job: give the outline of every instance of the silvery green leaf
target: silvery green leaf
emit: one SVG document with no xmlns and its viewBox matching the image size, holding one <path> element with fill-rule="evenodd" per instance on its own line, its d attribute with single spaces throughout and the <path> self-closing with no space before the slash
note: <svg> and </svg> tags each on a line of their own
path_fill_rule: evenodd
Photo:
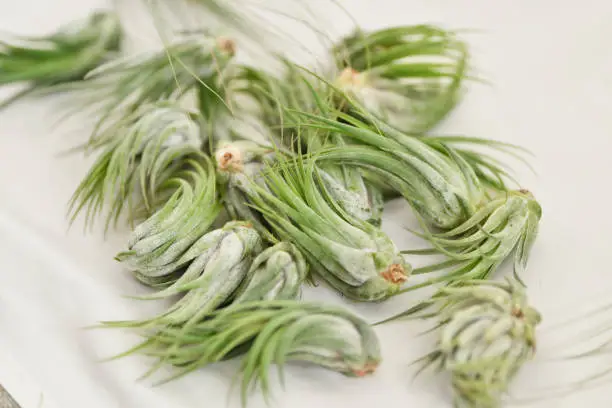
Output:
<svg viewBox="0 0 612 408">
<path fill-rule="evenodd" d="M 155 317 L 141 321 L 129 322 L 117 322 L 113 325 L 128 327 L 147 327 L 151 328 L 188 323 L 196 323 L 203 317 L 228 301 L 246 276 L 253 260 L 262 249 L 262 241 L 258 233 L 246 223 L 236 222 L 230 222 L 222 228 L 221 234 L 213 232 L 203 236 L 201 240 L 193 244 L 204 250 L 193 258 L 188 257 L 184 265 L 176 265 L 183 267 L 184 273 L 168 287 L 155 294 L 140 298 L 147 299 L 163 298 L 183 293 L 183 297 L 171 306 L 169 310 Z M 207 242 L 205 248 L 200 245 L 201 241 Z M 170 276 L 175 276 L 175 269 Z"/>
<path fill-rule="evenodd" d="M 265 250 L 255 258 L 244 280 L 235 295 L 233 302 L 244 302 L 257 300 L 294 299 L 298 298 L 301 292 L 301 286 L 308 274 L 308 266 L 305 259 L 295 246 L 284 241 Z"/>
</svg>

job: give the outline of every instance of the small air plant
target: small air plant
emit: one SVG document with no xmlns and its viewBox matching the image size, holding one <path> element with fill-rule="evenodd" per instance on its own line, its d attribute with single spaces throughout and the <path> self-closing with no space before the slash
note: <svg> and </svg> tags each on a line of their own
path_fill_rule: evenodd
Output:
<svg viewBox="0 0 612 408">
<path fill-rule="evenodd" d="M 397 292 L 410 273 L 410 266 L 406 263 L 389 237 L 373 225 L 350 216 L 341 209 L 330 197 L 326 190 L 316 167 L 299 159 L 290 159 L 283 161 L 277 161 L 276 165 L 267 169 L 264 173 L 265 189 L 251 182 L 253 188 L 246 192 L 255 209 L 261 213 L 269 225 L 272 232 L 281 240 L 290 242 L 297 246 L 310 263 L 313 272 L 319 275 L 337 290 L 349 298 L 360 301 L 377 301 L 388 297 Z"/>
<path fill-rule="evenodd" d="M 112 12 L 99 11 L 91 14 L 85 19 L 70 23 L 51 35 L 38 37 L 17 37 L 0 39 L 0 86 L 20 82 L 31 82 L 30 87 L 2 104 L 5 105 L 35 90 L 62 83 L 80 80 L 92 69 L 109 60 L 119 49 L 122 36 L 122 31 L 118 17 Z"/>
<path fill-rule="evenodd" d="M 208 365 L 244 354 L 241 371 L 241 393 L 243 405 L 246 405 L 250 388 L 259 382 L 266 399 L 270 394 L 269 373 L 272 363 L 277 366 L 282 380 L 284 367 L 287 362 L 298 361 L 314 364 L 353 377 L 361 377 L 374 372 L 381 360 L 379 341 L 371 326 L 359 317 L 343 308 L 310 302 L 273 300 L 251 302 L 234 304 L 214 312 L 187 329 L 181 326 L 169 326 L 153 333 L 144 333 L 146 340 L 118 358 L 137 352 L 160 360 L 146 375 L 150 375 L 166 363 L 179 367 L 178 373 L 167 381 Z"/>
<path fill-rule="evenodd" d="M 158 316 L 140 321 L 114 322 L 106 322 L 108 326 L 125 327 L 133 327 L 162 328 L 168 325 L 189 325 L 198 323 L 205 316 L 230 300 L 232 295 L 245 278 L 254 259 L 262 251 L 262 242 L 260 236 L 247 222 L 229 222 L 222 228 L 203 234 L 189 245 L 180 245 L 180 240 L 175 243 L 171 241 L 170 248 L 148 265 L 147 278 L 162 278 L 171 285 L 154 294 L 139 298 L 144 299 L 157 299 L 169 297 L 179 294 L 185 294 L 182 298 L 172 305 L 169 309 Z M 162 247 L 168 247 L 166 236 L 172 235 L 172 228 L 159 234 Z M 120 254 L 118 258 L 122 260 L 131 255 L 134 249 L 125 254 Z M 158 266 L 157 270 L 151 271 L 151 268 Z M 186 224 L 194 224 L 193 220 Z M 150 256 L 155 254 L 154 250 Z"/>
<path fill-rule="evenodd" d="M 89 142 L 89 149 L 104 149 L 72 196 L 69 210 L 72 215 L 72 222 L 81 212 L 86 210 L 85 226 L 92 225 L 96 216 L 106 210 L 106 229 L 116 224 L 127 206 L 129 220 L 133 222 L 138 208 L 144 206 L 146 215 L 152 213 L 160 201 L 158 196 L 166 190 L 162 185 L 176 172 L 182 169 L 188 159 L 201 157 L 199 128 L 192 118 L 192 113 L 167 102 L 159 102 L 143 106 L 99 135 L 97 139 Z M 168 197 L 163 194 L 161 202 Z"/>
<path fill-rule="evenodd" d="M 214 168 L 209 159 L 203 157 L 199 160 L 191 159 L 185 163 L 185 169 L 178 172 L 166 182 L 168 188 L 174 191 L 162 207 L 134 229 L 130 237 L 127 250 L 120 253 L 116 258 L 142 282 L 150 286 L 164 286 L 175 282 L 184 271 L 184 267 L 211 248 L 221 236 L 229 234 L 232 229 L 227 228 L 206 235 L 220 213 L 221 207 L 216 189 L 216 180 Z"/>
<path fill-rule="evenodd" d="M 485 193 L 481 183 L 472 167 L 458 155 L 449 156 L 432 147 L 421 138 L 413 137 L 380 123 L 379 133 L 372 129 L 365 123 L 344 115 L 339 115 L 346 123 L 303 112 L 296 112 L 307 120 L 302 126 L 338 133 L 363 145 L 350 145 L 340 148 L 336 147 L 317 153 L 317 160 L 362 167 L 367 171 L 380 175 L 389 185 L 402 194 L 416 211 L 429 225 L 446 230 L 460 225 L 474 215 L 485 199 Z M 448 152 L 453 150 L 448 145 Z"/>
<path fill-rule="evenodd" d="M 402 251 L 407 254 L 442 254 L 449 258 L 445 261 L 415 270 L 415 274 L 429 273 L 452 267 L 451 271 L 421 283 L 405 289 L 407 291 L 436 283 L 466 280 L 481 280 L 489 278 L 505 260 L 514 253 L 514 274 L 518 280 L 526 268 L 531 249 L 538 233 L 539 223 L 542 213 L 541 206 L 527 189 L 503 193 L 486 204 L 469 219 L 454 229 L 445 232 L 433 233 L 426 228 L 424 233 L 418 233 L 433 245 L 433 250 L 416 250 Z"/>
<path fill-rule="evenodd" d="M 344 39 L 334 48 L 334 53 L 340 67 L 344 67 L 334 84 L 345 94 L 339 96 L 341 100 L 346 96 L 368 113 L 403 131 L 411 133 L 424 133 L 439 123 L 455 106 L 460 98 L 461 86 L 467 70 L 468 54 L 466 45 L 456 38 L 456 34 L 437 27 L 424 25 L 389 28 L 367 33 L 359 31 Z M 345 104 L 345 108 L 350 108 L 351 104 Z"/>
<path fill-rule="evenodd" d="M 463 281 L 459 284 L 440 289 L 433 297 L 431 303 L 438 311 L 421 317 L 428 318 L 435 317 L 439 323 L 436 327 L 438 342 L 436 349 L 420 360 L 423 364 L 422 370 L 433 365 L 439 371 L 450 373 L 457 407 L 474 408 L 495 408 L 500 406 L 500 402 L 514 376 L 525 363 L 533 357 L 536 349 L 536 327 L 541 321 L 541 315 L 529 305 L 524 289 L 518 281 L 508 279 L 504 282 L 482 281 Z"/>
<path fill-rule="evenodd" d="M 299 250 L 292 244 L 285 242 L 281 242 L 265 250 L 255 258 L 245 278 L 233 298 L 233 303 L 242 303 L 261 300 L 284 300 L 299 299 L 301 292 L 301 286 L 308 274 L 308 264 Z"/>
<path fill-rule="evenodd" d="M 57 87 L 56 91 L 68 91 L 74 102 L 66 115 L 88 112 L 100 116 L 91 138 L 95 139 L 100 131 L 110 124 L 123 119 L 143 105 L 160 101 L 181 101 L 186 94 L 200 86 L 206 86 L 223 73 L 225 68 L 234 55 L 235 47 L 232 41 L 224 37 L 210 38 L 201 34 L 184 36 L 168 46 L 163 50 L 115 59 L 89 72 L 83 81 Z"/>
<path fill-rule="evenodd" d="M 332 89 L 320 80 L 313 80 L 313 77 L 300 67 L 287 61 L 283 61 L 285 68 L 284 80 L 279 80 L 262 72 L 254 70 L 248 71 L 253 82 L 248 93 L 261 104 L 268 107 L 266 116 L 271 127 L 280 128 L 281 134 L 274 139 L 282 141 L 277 146 L 287 142 L 286 132 L 291 135 L 289 145 L 300 152 L 315 152 L 326 146 L 342 146 L 347 145 L 340 134 L 327 132 L 306 131 L 294 123 L 299 121 L 291 111 L 295 109 L 312 113 L 329 112 L 332 101 Z M 369 222 L 376 226 L 381 224 L 383 200 L 380 190 L 365 179 L 361 169 L 353 166 L 342 166 L 331 163 L 319 166 L 321 177 L 332 197 L 345 212 L 361 220 Z"/>
</svg>

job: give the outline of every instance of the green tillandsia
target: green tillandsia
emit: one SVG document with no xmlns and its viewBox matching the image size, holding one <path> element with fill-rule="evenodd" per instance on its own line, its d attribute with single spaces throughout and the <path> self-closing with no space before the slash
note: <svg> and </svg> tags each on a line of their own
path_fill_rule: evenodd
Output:
<svg viewBox="0 0 612 408">
<path fill-rule="evenodd" d="M 467 46 L 456 37 L 456 33 L 428 25 L 418 25 L 389 28 L 367 33 L 359 31 L 344 39 L 334 47 L 333 52 L 340 66 L 345 67 L 339 75 L 336 81 L 337 86 L 348 96 L 355 101 L 367 112 L 401 130 L 412 133 L 424 133 L 442 121 L 456 105 L 461 95 L 461 89 L 467 68 L 468 58 Z"/>
<path fill-rule="evenodd" d="M 266 399 L 270 393 L 269 374 L 272 364 L 276 365 L 283 381 L 283 368 L 287 362 L 298 361 L 310 363 L 354 377 L 361 377 L 374 372 L 381 361 L 380 345 L 376 334 L 370 325 L 361 318 L 344 308 L 317 303 L 291 300 L 264 300 L 260 301 L 233 304 L 210 314 L 204 319 L 188 328 L 168 326 L 154 333 L 143 333 L 146 339 L 140 344 L 119 357 L 137 352 L 160 360 L 146 375 L 151 374 L 164 365 L 171 364 L 179 367 L 177 373 L 170 380 L 214 363 L 243 355 L 241 371 L 241 393 L 243 405 L 246 404 L 250 389 L 259 383 Z"/>
<path fill-rule="evenodd" d="M 91 139 L 95 140 L 104 129 L 117 120 L 121 120 L 144 104 L 153 103 L 163 100 L 178 101 L 199 85 L 210 83 L 222 73 L 234 54 L 234 43 L 225 37 L 213 38 L 200 34 L 184 36 L 161 50 L 124 57 L 104 64 L 89 72 L 83 81 L 56 87 L 55 91 L 69 91 L 73 108 L 68 110 L 67 115 L 86 112 L 99 115 L 100 119 L 96 123 Z"/>
<path fill-rule="evenodd" d="M 508 165 L 491 153 L 501 154 L 518 160 L 529 166 L 523 155 L 530 153 L 523 147 L 501 141 L 460 135 L 423 135 L 405 132 L 365 111 L 359 104 L 338 88 L 326 82 L 327 87 L 337 93 L 341 94 L 346 98 L 344 110 L 350 109 L 350 115 L 339 111 L 325 100 L 319 98 L 321 115 L 306 111 L 290 109 L 292 122 L 305 126 L 312 126 L 312 118 L 316 117 L 315 122 L 323 118 L 345 124 L 349 124 L 360 129 L 365 129 L 397 142 L 403 146 L 405 153 L 414 154 L 415 144 L 414 140 L 418 139 L 422 145 L 426 145 L 430 150 L 434 150 L 461 168 L 461 172 L 477 196 L 487 195 L 487 190 L 504 191 L 508 189 L 507 181 L 516 182 L 509 169 Z M 376 187 L 386 196 L 395 196 L 393 189 L 380 174 L 363 170 L 368 182 Z M 367 144 L 384 149 L 395 148 L 392 144 L 385 145 L 384 141 L 364 135 L 346 134 L 341 132 L 350 143 Z M 339 131 L 331 127 L 316 127 L 319 131 L 326 130 L 327 134 L 335 134 Z M 304 114 L 311 115 L 304 124 Z M 312 91 L 316 96 L 317 91 Z M 319 77 L 318 83 L 322 82 Z"/>
<path fill-rule="evenodd" d="M 473 169 L 461 156 L 444 154 L 430 146 L 421 138 L 410 136 L 391 127 L 382 127 L 378 132 L 356 119 L 340 114 L 338 118 L 345 119 L 347 123 L 304 112 L 295 112 L 307 120 L 302 126 L 335 132 L 364 145 L 350 145 L 339 148 L 330 148 L 317 153 L 317 161 L 339 163 L 361 167 L 384 178 L 388 184 L 404 196 L 419 215 L 430 225 L 447 230 L 460 225 L 471 217 L 481 206 L 485 198 L 485 193 L 481 183 Z"/>
<path fill-rule="evenodd" d="M 203 157 L 199 160 L 191 159 L 185 163 L 185 169 L 178 172 L 164 184 L 175 191 L 160 209 L 134 229 L 129 239 L 127 250 L 118 254 L 116 258 L 142 282 L 151 286 L 164 286 L 175 282 L 181 275 L 188 264 L 215 245 L 216 241 L 234 230 L 228 227 L 207 234 L 220 212 L 221 206 L 216 189 L 216 180 L 214 167 L 208 158 Z"/>
<path fill-rule="evenodd" d="M 233 303 L 242 303 L 261 300 L 288 300 L 300 298 L 301 286 L 308 274 L 308 265 L 303 255 L 294 245 L 286 242 L 281 242 L 263 251 L 255 258 L 245 278 L 233 297 Z"/>
<path fill-rule="evenodd" d="M 537 310 L 530 306 L 523 286 L 517 280 L 508 280 L 501 282 L 474 280 L 440 289 L 432 299 L 433 306 L 439 311 L 425 317 L 436 317 L 439 323 L 435 330 L 439 333 L 436 349 L 421 359 L 424 368 L 434 366 L 437 370 L 450 373 L 455 397 L 455 405 L 459 408 L 498 408 L 501 400 L 514 376 L 525 363 L 533 357 L 536 349 L 536 327 L 541 321 L 541 316 Z"/>
<path fill-rule="evenodd" d="M 284 60 L 286 69 L 285 80 L 277 86 L 271 85 L 272 89 L 268 95 L 275 96 L 276 100 L 268 102 L 275 106 L 272 110 L 272 115 L 280 116 L 279 121 L 274 125 L 287 132 L 295 136 L 299 151 L 315 152 L 325 146 L 342 146 L 347 145 L 340 134 L 329 132 L 305 131 L 289 122 L 283 121 L 283 115 L 293 116 L 291 112 L 295 109 L 302 111 L 314 113 L 327 113 L 332 103 L 333 93 L 331 88 L 319 80 L 314 81 L 313 76 L 297 65 Z M 369 222 L 376 226 L 380 226 L 384 204 L 381 190 L 377 186 L 365 179 L 362 170 L 354 166 L 343 166 L 328 162 L 319 166 L 320 173 L 329 193 L 345 212 L 361 220 Z M 268 83 L 275 83 L 271 79 Z M 299 124 L 299 119 L 294 121 Z"/>
<path fill-rule="evenodd" d="M 275 166 L 267 169 L 263 175 L 266 188 L 259 187 L 254 182 L 246 193 L 256 209 L 263 215 L 273 233 L 281 240 L 293 243 L 305 256 L 314 272 L 319 275 L 337 290 L 349 298 L 360 301 L 377 301 L 388 297 L 397 292 L 410 273 L 410 267 L 399 253 L 391 239 L 379 229 L 368 223 L 352 217 L 341 209 L 328 194 L 315 166 L 296 158 L 278 162 Z"/>
<path fill-rule="evenodd" d="M 14 36 L 0 39 L 0 86 L 8 84 L 27 81 L 31 83 L 30 87 L 4 103 L 4 105 L 34 90 L 61 83 L 79 80 L 89 71 L 112 57 L 119 49 L 122 36 L 122 31 L 119 19 L 114 12 L 97 11 L 86 18 L 66 25 L 53 34 L 47 36 L 35 37 Z"/>
<path fill-rule="evenodd" d="M 160 329 L 169 325 L 188 325 L 195 324 L 207 315 L 230 300 L 232 295 L 246 276 L 253 261 L 262 248 L 261 236 L 247 223 L 241 222 L 229 222 L 223 228 L 204 233 L 189 245 L 181 246 L 180 250 L 173 250 L 172 246 L 152 262 L 148 263 L 147 278 L 158 278 L 174 274 L 171 285 L 152 295 L 141 297 L 143 299 L 156 299 L 169 297 L 179 294 L 185 294 L 165 312 L 152 318 L 140 321 L 116 322 L 107 322 L 109 326 L 126 327 L 141 327 Z M 161 233 L 163 242 L 166 235 L 172 235 L 172 227 Z M 120 260 L 130 255 L 133 250 L 124 255 L 119 255 Z M 138 272 L 143 273 L 141 268 Z"/>
<path fill-rule="evenodd" d="M 162 184 L 177 171 L 181 170 L 187 159 L 202 157 L 200 147 L 201 143 L 198 126 L 192 119 L 193 113 L 168 102 L 159 102 L 142 106 L 135 112 L 118 122 L 101 134 L 97 140 L 90 143 L 90 148 L 103 150 L 72 196 L 69 209 L 73 221 L 82 211 L 86 211 L 85 226 L 92 225 L 96 216 L 106 210 L 106 228 L 117 224 L 121 214 L 127 209 L 129 213 L 129 221 L 133 222 L 136 209 L 143 206 L 148 214 L 153 213 L 160 201 L 158 195 L 162 194 L 165 200 L 167 191 Z"/>
<path fill-rule="evenodd" d="M 429 254 L 436 253 L 444 255 L 449 259 L 438 264 L 431 265 L 415 270 L 415 274 L 429 273 L 452 267 L 450 271 L 404 290 L 408 291 L 436 283 L 480 279 L 487 279 L 497 270 L 500 265 L 514 253 L 514 274 L 518 280 L 526 269 L 531 249 L 537 237 L 542 210 L 540 205 L 529 191 L 519 190 L 503 193 L 486 204 L 469 219 L 455 228 L 445 232 L 433 233 L 425 228 L 425 233 L 419 234 L 433 245 L 433 250 L 403 251 L 407 254 Z"/>
</svg>

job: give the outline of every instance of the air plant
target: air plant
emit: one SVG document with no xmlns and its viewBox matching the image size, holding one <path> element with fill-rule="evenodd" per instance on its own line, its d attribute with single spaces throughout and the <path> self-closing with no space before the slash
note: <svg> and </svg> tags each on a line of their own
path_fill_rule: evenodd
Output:
<svg viewBox="0 0 612 408">
<path fill-rule="evenodd" d="M 81 212 L 86 210 L 85 226 L 92 225 L 96 216 L 106 210 L 106 230 L 113 224 L 116 225 L 124 210 L 128 209 L 129 219 L 133 223 L 138 208 L 144 206 L 148 215 L 154 211 L 159 200 L 158 196 L 166 190 L 161 185 L 176 172 L 182 169 L 184 163 L 189 159 L 203 156 L 200 150 L 201 143 L 198 126 L 192 119 L 192 113 L 167 102 L 159 102 L 143 106 L 100 134 L 97 139 L 89 142 L 89 149 L 104 149 L 77 188 L 70 201 L 70 211 L 73 221 Z"/>
<path fill-rule="evenodd" d="M 61 83 L 76 81 L 82 79 L 88 71 L 109 60 L 119 49 L 122 36 L 122 31 L 118 17 L 113 12 L 98 11 L 81 20 L 73 22 L 61 28 L 53 34 L 47 36 L 33 37 L 16 36 L 0 40 L 0 86 L 20 82 L 30 82 L 30 87 L 2 104 L 5 105 L 32 91 Z"/>
<path fill-rule="evenodd" d="M 244 406 L 251 387 L 259 383 L 265 396 L 269 395 L 269 373 L 272 364 L 276 364 L 283 379 L 283 368 L 287 362 L 298 361 L 314 364 L 353 377 L 361 377 L 375 371 L 381 360 L 379 341 L 371 326 L 359 317 L 343 308 L 310 302 L 271 300 L 234 304 L 209 314 L 202 320 L 186 329 L 181 326 L 169 326 L 153 333 L 144 333 L 146 340 L 119 357 L 137 352 L 159 359 L 158 363 L 147 374 L 148 376 L 167 363 L 179 367 L 178 373 L 170 379 L 184 375 L 199 368 L 244 354 L 242 362 L 241 397 Z"/>
<path fill-rule="evenodd" d="M 233 228 L 228 227 L 209 233 L 208 232 L 220 213 L 221 206 L 218 200 L 214 167 L 208 158 L 202 157 L 187 160 L 184 169 L 178 172 L 165 183 L 167 188 L 172 189 L 173 193 L 161 208 L 134 229 L 130 237 L 127 250 L 120 253 L 116 258 L 142 282 L 151 286 L 163 286 L 174 283 L 181 275 L 187 265 L 215 245 L 218 240 L 232 232 Z"/>
<path fill-rule="evenodd" d="M 389 28 L 367 33 L 358 30 L 353 34 L 343 39 L 334 49 L 334 54 L 340 67 L 344 67 L 335 82 L 339 89 L 343 91 L 339 96 L 341 100 L 345 97 L 352 99 L 366 112 L 405 132 L 414 133 L 424 133 L 440 122 L 455 106 L 459 99 L 463 80 L 466 75 L 468 56 L 466 45 L 456 38 L 456 34 L 433 26 L 419 25 Z"/>
<path fill-rule="evenodd" d="M 422 316 L 426 318 L 436 317 L 439 322 L 435 329 L 439 335 L 436 349 L 421 359 L 424 368 L 431 366 L 450 374 L 455 395 L 455 403 L 457 407 L 471 407 L 494 408 L 499 406 L 501 400 L 514 376 L 526 362 L 532 358 L 536 349 L 536 326 L 541 322 L 541 316 L 528 302 L 524 289 L 518 281 L 510 280 L 499 282 L 476 280 L 469 280 L 441 289 L 432 297 L 432 304 L 438 312 Z"/>
<path fill-rule="evenodd" d="M 285 300 L 298 299 L 301 293 L 301 286 L 308 274 L 308 264 L 299 250 L 292 244 L 285 242 L 281 242 L 265 250 L 255 258 L 244 280 L 234 296 L 233 303 L 242 303 L 261 300 Z"/>
<path fill-rule="evenodd" d="M 283 60 L 285 68 L 284 80 L 278 80 L 261 72 L 251 71 L 251 76 L 256 83 L 264 83 L 257 88 L 256 84 L 250 91 L 250 95 L 264 99 L 260 104 L 270 106 L 266 115 L 271 126 L 280 128 L 281 134 L 276 139 L 287 142 L 287 138 L 282 132 L 288 132 L 291 136 L 291 144 L 298 144 L 292 150 L 315 152 L 326 146 L 342 146 L 347 145 L 340 134 L 327 132 L 310 132 L 300 128 L 299 118 L 292 114 L 292 110 L 315 113 L 328 112 L 333 101 L 333 90 L 323 82 L 317 79 L 298 66 Z M 330 163 L 319 166 L 321 176 L 332 198 L 349 214 L 361 220 L 369 222 L 376 226 L 380 226 L 381 222 L 383 199 L 379 188 L 365 179 L 362 170 L 353 166 L 344 166 Z"/>
<path fill-rule="evenodd" d="M 332 148 L 317 154 L 317 161 L 328 161 L 361 167 L 384 178 L 389 185 L 402 194 L 421 217 L 431 226 L 448 230 L 460 225 L 471 217 L 483 203 L 485 194 L 481 184 L 472 167 L 457 155 L 453 155 L 453 159 L 430 146 L 420 138 L 413 137 L 388 127 L 384 131 L 377 132 L 355 119 L 342 115 L 349 123 L 344 123 L 317 115 L 301 112 L 296 113 L 308 120 L 302 126 L 338 133 L 364 145 L 351 145 L 340 148 Z"/>
<path fill-rule="evenodd" d="M 341 293 L 352 299 L 362 301 L 376 301 L 381 300 L 397 292 L 410 273 L 410 266 L 406 263 L 389 237 L 373 225 L 350 216 L 336 204 L 327 192 L 316 167 L 299 159 L 280 161 L 263 173 L 266 188 L 259 187 L 254 183 L 250 183 L 253 187 L 247 194 L 255 209 L 261 213 L 269 225 L 272 232 L 281 240 L 293 243 L 306 257 L 313 271 Z"/>
<path fill-rule="evenodd" d="M 161 328 L 167 325 L 195 324 L 208 314 L 229 301 L 232 295 L 246 277 L 253 260 L 262 249 L 262 242 L 260 236 L 247 222 L 229 222 L 222 228 L 206 233 L 201 233 L 197 240 L 180 240 L 167 242 L 167 236 L 173 236 L 173 229 L 160 233 L 161 248 L 170 247 L 156 258 L 156 249 L 144 255 L 145 262 L 152 258 L 146 265 L 144 273 L 139 267 L 138 272 L 150 279 L 162 279 L 167 282 L 172 282 L 169 286 L 154 294 L 142 297 L 142 299 L 155 299 L 164 298 L 184 293 L 184 296 L 163 313 L 153 318 L 130 322 L 107 322 L 108 326 Z M 129 259 L 135 251 L 133 249 L 127 253 L 119 254 L 119 260 Z M 196 224 L 195 228 L 199 230 L 199 219 L 185 221 L 186 225 Z"/>
<path fill-rule="evenodd" d="M 514 274 L 518 280 L 526 269 L 531 249 L 537 236 L 542 210 L 540 205 L 529 191 L 520 190 L 505 192 L 489 202 L 464 223 L 449 231 L 434 233 L 425 228 L 425 233 L 418 233 L 434 247 L 430 250 L 406 250 L 406 254 L 444 254 L 448 259 L 440 263 L 427 266 L 415 271 L 415 274 L 429 273 L 452 267 L 451 271 L 406 289 L 411 290 L 436 283 L 461 280 L 478 280 L 487 279 L 507 259 L 514 253 Z"/>
</svg>

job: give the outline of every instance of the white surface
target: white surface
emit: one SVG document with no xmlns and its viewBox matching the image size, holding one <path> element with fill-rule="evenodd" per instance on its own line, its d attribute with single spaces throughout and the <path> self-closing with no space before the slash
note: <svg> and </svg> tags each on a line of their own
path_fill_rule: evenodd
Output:
<svg viewBox="0 0 612 408">
<path fill-rule="evenodd" d="M 518 172 L 523 186 L 533 191 L 544 207 L 540 239 L 536 243 L 526 279 L 533 303 L 544 313 L 546 324 L 559 321 L 588 307 L 586 300 L 605 301 L 606 288 L 612 288 L 612 278 L 609 269 L 610 234 L 612 116 L 609 112 L 612 92 L 612 56 L 610 49 L 612 3 L 606 1 L 510 0 L 429 0 L 355 0 L 343 2 L 358 21 L 368 27 L 428 22 L 481 30 L 468 36 L 477 68 L 494 86 L 473 86 L 464 103 L 444 127 L 448 132 L 490 137 L 524 145 L 533 151 L 537 177 L 523 168 Z M 64 127 L 52 131 L 49 119 L 53 100 L 23 102 L 0 114 L 0 380 L 24 408 L 86 408 L 136 407 L 159 408 L 225 407 L 235 362 L 206 369 L 159 388 L 135 379 L 147 369 L 149 362 L 138 357 L 100 364 L 97 360 L 123 350 L 136 340 L 122 331 L 87 331 L 82 328 L 98 321 L 150 315 L 159 305 L 126 299 L 121 296 L 144 291 L 112 258 L 125 241 L 125 233 L 82 235 L 79 223 L 67 233 L 66 202 L 91 161 L 76 156 L 58 157 L 59 152 L 87 135 L 66 135 Z M 305 408 L 315 406 L 367 408 L 379 406 L 433 408 L 451 406 L 442 380 L 426 375 L 411 383 L 412 368 L 407 364 L 429 349 L 428 338 L 416 337 L 421 326 L 401 323 L 379 327 L 385 361 L 374 377 L 352 380 L 314 368 L 291 367 L 286 391 L 276 388 L 275 407 Z M 22 33 L 42 33 L 83 14 L 98 3 L 90 0 L 0 0 L 0 29 Z M 517 381 L 514 394 L 521 396 L 542 384 L 560 384 L 577 374 L 590 373 L 593 367 L 578 363 L 555 367 L 544 362 L 546 354 L 555 354 L 547 345 L 563 341 L 562 334 L 544 331 L 539 347 L 543 355 L 524 369 Z M 565 408 L 610 406 L 612 394 L 606 387 L 554 400 L 541 400 L 531 406 Z M 391 203 L 385 227 L 403 248 L 414 242 L 401 227 L 411 221 L 403 203 Z M 374 320 L 402 309 L 411 299 L 399 298 L 380 305 L 360 305 L 355 309 Z M 351 22 L 339 12 L 329 10 L 326 19 L 337 22 L 333 31 L 344 32 Z M 324 290 L 312 296 L 339 303 L 337 296 Z M 250 407 L 263 407 L 263 402 L 254 394 Z M 142 40 L 150 34 L 131 28 Z"/>
</svg>

